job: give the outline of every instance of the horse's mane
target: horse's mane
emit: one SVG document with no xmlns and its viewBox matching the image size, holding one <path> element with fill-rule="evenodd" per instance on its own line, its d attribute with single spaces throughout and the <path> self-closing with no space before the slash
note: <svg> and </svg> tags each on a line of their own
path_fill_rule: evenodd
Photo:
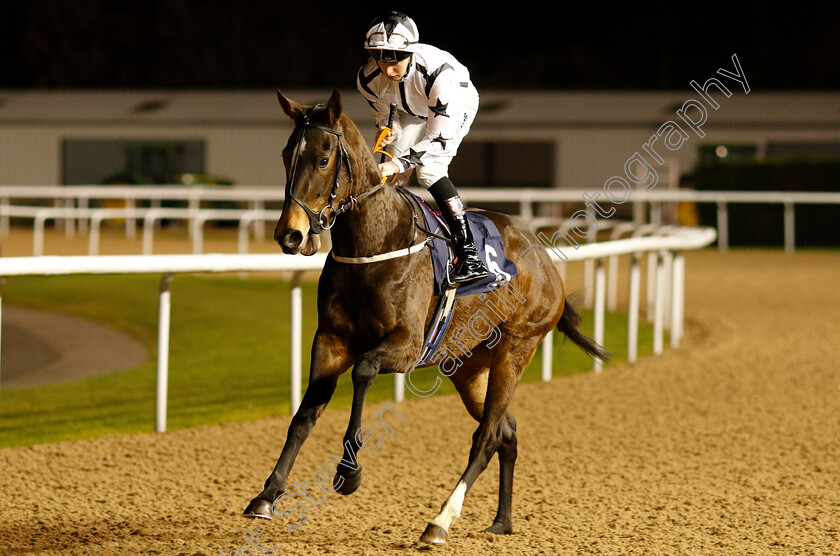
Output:
<svg viewBox="0 0 840 556">
<path fill-rule="evenodd" d="M 379 173 L 378 166 L 371 148 L 356 125 L 347 114 L 342 113 L 338 122 L 340 131 L 342 132 L 345 139 L 345 144 L 350 156 L 351 164 L 357 188 L 360 185 L 366 186 L 377 183 L 379 179 Z M 365 179 L 364 184 L 360 181 L 363 176 L 367 176 Z"/>
</svg>

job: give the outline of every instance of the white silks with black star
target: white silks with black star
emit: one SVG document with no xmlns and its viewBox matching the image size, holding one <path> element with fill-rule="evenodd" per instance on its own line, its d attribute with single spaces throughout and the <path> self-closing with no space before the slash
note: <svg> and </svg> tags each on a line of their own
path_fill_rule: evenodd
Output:
<svg viewBox="0 0 840 556">
<path fill-rule="evenodd" d="M 439 178 L 448 175 L 448 166 L 463 138 L 468 132 L 478 108 L 479 98 L 466 67 L 446 51 L 422 43 L 417 45 L 408 66 L 407 72 L 399 82 L 389 80 L 381 71 L 376 61 L 370 58 L 357 74 L 357 87 L 372 108 L 375 125 L 380 128 L 387 125 L 390 105 L 395 104 L 398 110 L 392 126 L 397 138 L 389 149 L 403 172 L 415 167 L 420 184 L 427 188 Z"/>
</svg>

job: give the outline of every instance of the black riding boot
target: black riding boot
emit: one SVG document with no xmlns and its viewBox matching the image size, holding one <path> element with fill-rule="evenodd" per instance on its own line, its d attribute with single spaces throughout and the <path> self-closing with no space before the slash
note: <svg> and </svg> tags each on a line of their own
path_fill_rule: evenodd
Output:
<svg viewBox="0 0 840 556">
<path fill-rule="evenodd" d="M 485 277 L 489 274 L 478 253 L 466 217 L 463 204 L 454 186 L 448 178 L 442 178 L 430 187 L 429 191 L 435 200 L 450 230 L 450 235 L 455 256 L 454 266 L 449 276 L 449 282 L 456 284 L 468 283 Z"/>
</svg>

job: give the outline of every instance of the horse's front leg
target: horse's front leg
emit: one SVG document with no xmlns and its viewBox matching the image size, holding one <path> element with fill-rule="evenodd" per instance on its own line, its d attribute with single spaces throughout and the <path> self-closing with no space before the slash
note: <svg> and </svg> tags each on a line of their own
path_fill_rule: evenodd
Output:
<svg viewBox="0 0 840 556">
<path fill-rule="evenodd" d="M 376 348 L 364 354 L 355 364 L 352 373 L 352 379 L 354 391 L 350 420 L 343 441 L 344 450 L 342 459 L 337 468 L 337 472 L 334 478 L 334 486 L 337 492 L 348 495 L 356 491 L 361 484 L 361 466 L 357 455 L 364 438 L 359 438 L 364 402 L 367 391 L 379 373 L 405 372 L 415 360 L 415 352 L 408 331 L 398 331 L 391 334 Z"/>
<path fill-rule="evenodd" d="M 263 491 L 251 501 L 243 513 L 244 517 L 272 519 L 273 503 L 285 492 L 287 480 L 297 454 L 313 428 L 317 419 L 326 407 L 334 392 L 338 376 L 348 369 L 352 362 L 346 343 L 342 338 L 320 331 L 316 334 L 313 344 L 309 383 L 300 405 L 291 421 L 283 449 L 273 471 L 265 483 Z"/>
</svg>

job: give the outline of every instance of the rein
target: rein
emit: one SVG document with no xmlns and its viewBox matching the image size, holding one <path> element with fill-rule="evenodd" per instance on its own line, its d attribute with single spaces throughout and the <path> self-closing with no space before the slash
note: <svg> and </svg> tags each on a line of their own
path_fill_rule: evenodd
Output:
<svg viewBox="0 0 840 556">
<path fill-rule="evenodd" d="M 301 136 L 296 145 L 290 176 L 289 197 L 304 210 L 310 220 L 310 231 L 316 235 L 333 227 L 338 216 L 353 209 L 363 199 L 375 193 L 385 185 L 384 181 L 356 197 L 351 195 L 336 207 L 333 206 L 338 191 L 341 167 L 346 166 L 349 182 L 353 183 L 353 177 L 349 154 L 344 144 L 342 131 L 331 128 L 313 124 L 310 119 L 313 111 L 324 105 L 316 105 L 308 110 L 297 125 L 302 131 Z M 302 144 L 308 129 L 319 130 L 336 136 L 338 140 L 336 148 L 341 159 L 337 164 L 328 203 L 317 213 L 294 194 L 296 170 Z M 402 188 L 398 187 L 396 189 L 400 196 L 411 208 L 414 221 L 413 232 L 409 247 L 381 254 L 364 257 L 343 257 L 331 252 L 332 258 L 338 262 L 350 264 L 365 264 L 387 260 L 409 255 L 431 246 L 432 238 L 439 237 L 448 242 L 448 238 L 443 238 L 424 228 L 417 222 L 417 207 Z M 418 229 L 428 234 L 426 240 L 415 244 Z"/>
<path fill-rule="evenodd" d="M 348 151 L 344 145 L 342 132 L 328 127 L 311 124 L 310 117 L 313 111 L 323 105 L 316 105 L 305 113 L 301 122 L 296 126 L 303 130 L 295 149 L 294 161 L 291 171 L 289 193 L 290 198 L 304 210 L 310 220 L 310 231 L 317 235 L 333 226 L 338 216 L 354 208 L 359 201 L 379 190 L 383 186 L 380 184 L 356 197 L 349 195 L 347 200 L 341 203 L 337 207 L 333 207 L 339 185 L 339 178 L 342 165 L 346 167 L 349 183 L 353 183 L 353 176 Z M 338 140 L 337 148 L 341 161 L 337 162 L 334 178 L 327 205 L 318 212 L 314 211 L 294 194 L 293 187 L 295 183 L 296 169 L 299 158 L 301 147 L 308 129 L 316 129 L 336 136 Z"/>
<path fill-rule="evenodd" d="M 399 249 L 385 253 L 371 256 L 361 257 L 346 257 L 337 255 L 331 251 L 331 257 L 338 262 L 349 264 L 366 264 L 399 258 L 418 252 L 427 247 L 431 248 L 434 238 L 441 239 L 449 244 L 450 240 L 427 229 L 418 223 L 417 209 L 420 208 L 407 191 L 402 186 L 396 186 L 395 190 L 406 203 L 411 207 L 413 223 L 412 229 L 412 236 L 409 242 L 409 247 Z M 415 243 L 418 230 L 424 232 L 427 236 L 425 240 L 419 243 Z"/>
</svg>

